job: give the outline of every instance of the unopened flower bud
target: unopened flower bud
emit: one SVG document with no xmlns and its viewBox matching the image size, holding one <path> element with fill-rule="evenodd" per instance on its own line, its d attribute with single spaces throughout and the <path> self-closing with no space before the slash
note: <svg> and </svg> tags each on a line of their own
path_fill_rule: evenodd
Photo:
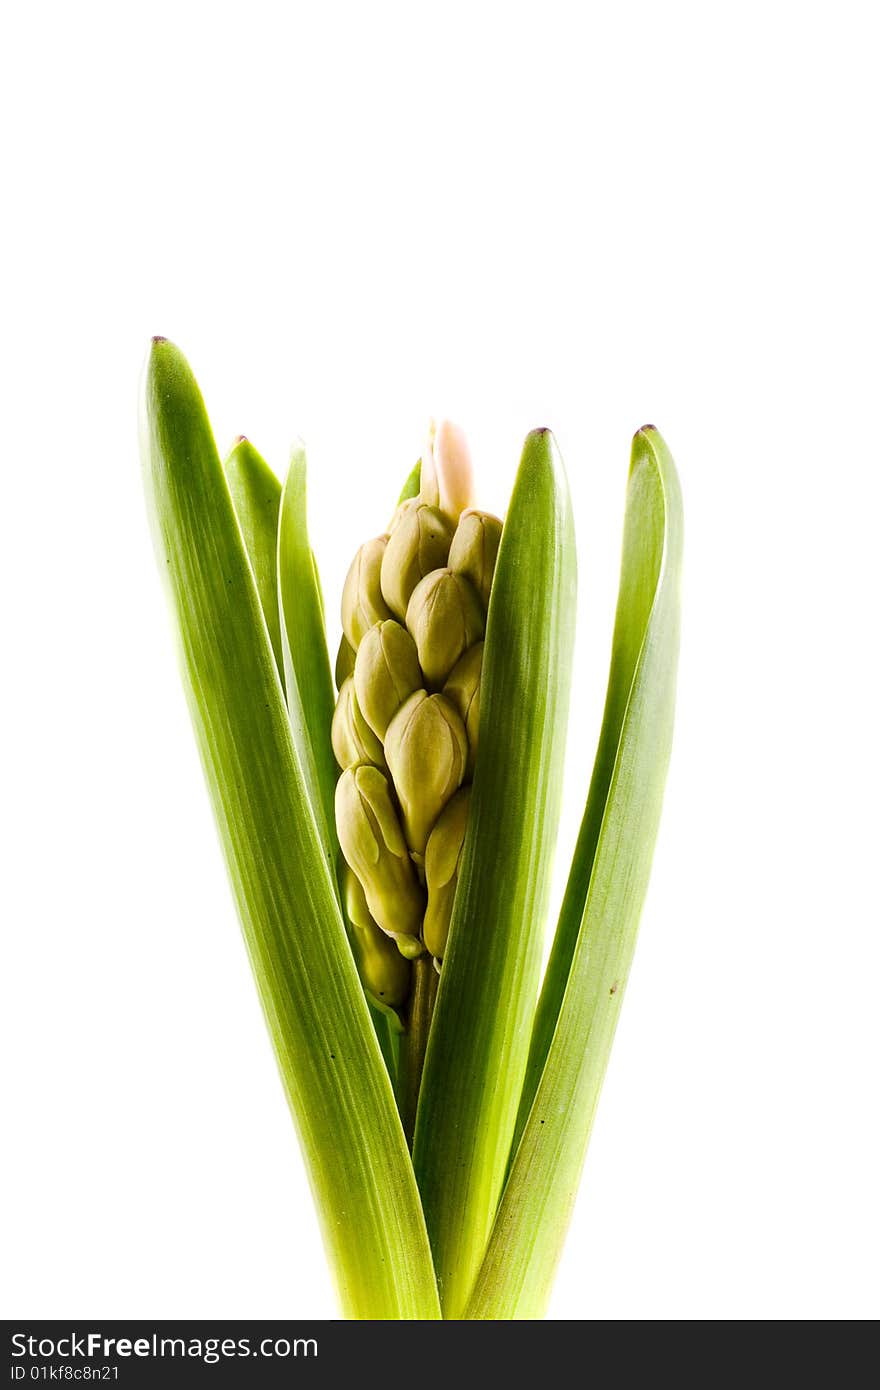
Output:
<svg viewBox="0 0 880 1390">
<path fill-rule="evenodd" d="M 352 926 L 352 947 L 358 971 L 366 993 L 377 1003 L 395 1009 L 405 1002 L 409 992 L 411 969 L 392 939 L 382 931 L 370 913 L 362 884 L 352 869 L 345 864 L 343 874 L 344 895 L 347 915 Z"/>
<path fill-rule="evenodd" d="M 366 721 L 359 707 L 353 678 L 349 677 L 344 681 L 340 690 L 331 725 L 331 741 L 337 763 L 344 769 L 360 763 L 371 763 L 381 768 L 385 766 L 382 744 Z"/>
<path fill-rule="evenodd" d="M 350 645 L 356 650 L 365 634 L 376 622 L 393 617 L 381 594 L 381 567 L 388 537 L 382 536 L 369 541 L 360 547 L 349 569 L 343 589 L 341 611 L 343 631 Z"/>
<path fill-rule="evenodd" d="M 396 942 L 396 947 L 401 956 L 408 960 L 414 960 L 425 954 L 425 948 L 420 938 L 416 936 L 407 936 L 399 935 L 395 938 Z"/>
<path fill-rule="evenodd" d="M 388 527 L 388 533 L 389 537 L 407 516 L 418 507 L 424 504 L 424 500 L 418 495 L 406 499 L 397 506 Z"/>
<path fill-rule="evenodd" d="M 447 562 L 449 568 L 469 579 L 480 598 L 484 609 L 488 609 L 489 597 L 502 531 L 502 523 L 498 518 L 488 513 L 470 509 L 462 513 L 452 541 Z"/>
<path fill-rule="evenodd" d="M 440 688 L 456 663 L 468 648 L 484 636 L 485 616 L 476 593 L 469 580 L 446 568 L 435 570 L 420 581 L 412 595 L 406 612 L 406 625 L 415 640 L 421 667 L 428 685 Z"/>
<path fill-rule="evenodd" d="M 354 683 L 358 704 L 365 720 L 379 739 L 384 739 L 389 722 L 406 699 L 423 684 L 415 643 L 404 627 L 391 619 L 375 625 L 364 637 L 357 652 L 354 674 Z"/>
<path fill-rule="evenodd" d="M 468 749 L 465 727 L 454 706 L 444 695 L 429 695 L 420 689 L 407 700 L 389 724 L 385 740 L 385 754 L 401 808 L 405 836 L 411 850 L 420 857 L 424 853 L 429 833 L 443 808 L 461 784 L 465 773 Z"/>
<path fill-rule="evenodd" d="M 456 521 L 463 510 L 470 506 L 473 499 L 473 471 L 469 449 L 463 431 L 447 419 L 430 428 L 428 441 L 421 460 L 421 496 L 423 500 L 437 506 Z"/>
<path fill-rule="evenodd" d="M 449 520 L 438 508 L 420 502 L 414 507 L 410 507 L 399 517 L 390 534 L 381 565 L 381 594 L 391 610 L 402 622 L 405 618 L 408 602 L 416 586 L 425 575 L 446 564 L 454 528 Z"/>
<path fill-rule="evenodd" d="M 427 843 L 425 858 L 425 871 L 428 896 L 428 902 L 423 925 L 423 939 L 428 950 L 437 960 L 442 959 L 445 953 L 455 893 L 457 885 L 470 802 L 470 787 L 463 787 L 448 803 L 433 829 Z"/>
<path fill-rule="evenodd" d="M 424 907 L 424 899 L 392 801 L 387 777 L 374 766 L 362 765 L 345 771 L 337 784 L 335 802 L 338 834 L 343 855 L 361 882 L 370 914 L 384 933 L 395 938 L 418 938 Z"/>
<path fill-rule="evenodd" d="M 468 649 L 454 667 L 443 688 L 443 694 L 452 702 L 464 723 L 467 734 L 469 750 L 466 776 L 470 779 L 473 775 L 477 751 L 480 710 L 480 690 L 484 642 L 478 642 Z"/>
</svg>

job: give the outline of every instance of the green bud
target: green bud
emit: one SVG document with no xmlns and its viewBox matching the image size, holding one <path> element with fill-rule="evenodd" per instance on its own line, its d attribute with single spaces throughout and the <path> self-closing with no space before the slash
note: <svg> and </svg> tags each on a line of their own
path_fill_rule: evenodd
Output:
<svg viewBox="0 0 880 1390">
<path fill-rule="evenodd" d="M 356 654 L 354 649 L 343 634 L 340 641 L 335 666 L 335 680 L 337 691 L 340 690 L 345 680 L 353 674 Z"/>
<path fill-rule="evenodd" d="M 334 712 L 331 727 L 331 738 L 334 754 L 340 767 L 344 769 L 360 763 L 371 763 L 382 769 L 385 765 L 382 744 L 365 720 L 358 703 L 353 677 L 349 677 L 343 682 Z"/>
<path fill-rule="evenodd" d="M 443 688 L 443 694 L 452 702 L 464 723 L 468 740 L 469 752 L 466 776 L 470 779 L 473 775 L 477 751 L 480 709 L 480 690 L 484 642 L 478 642 L 468 649 L 454 667 Z"/>
<path fill-rule="evenodd" d="M 373 766 L 362 765 L 345 770 L 337 784 L 335 803 L 338 835 L 344 858 L 361 882 L 370 914 L 384 933 L 395 938 L 418 938 L 424 909 L 424 897 L 411 861 L 392 800 L 388 781 L 383 773 Z"/>
<path fill-rule="evenodd" d="M 412 595 L 406 612 L 406 625 L 415 640 L 421 667 L 428 685 L 440 689 L 456 663 L 468 648 L 484 636 L 485 616 L 476 593 L 469 580 L 447 568 L 435 570 L 420 581 Z"/>
<path fill-rule="evenodd" d="M 388 534 L 391 535 L 402 520 L 417 508 L 423 504 L 424 499 L 417 495 L 406 499 L 398 505 L 393 515 L 390 523 L 388 527 Z"/>
<path fill-rule="evenodd" d="M 385 754 L 401 808 L 406 841 L 415 855 L 423 855 L 430 832 L 442 809 L 461 785 L 465 773 L 468 749 L 465 727 L 454 706 L 444 695 L 429 695 L 420 689 L 407 700 L 388 725 L 385 741 Z"/>
<path fill-rule="evenodd" d="M 471 509 L 462 513 L 449 551 L 448 564 L 449 568 L 469 579 L 480 598 L 484 609 L 488 609 L 489 597 L 502 531 L 502 522 L 491 514 Z"/>
<path fill-rule="evenodd" d="M 470 802 L 470 787 L 463 787 L 450 801 L 439 818 L 428 840 L 425 857 L 425 870 L 428 895 L 428 902 L 423 925 L 423 936 L 426 947 L 436 959 L 441 959 L 445 953 L 454 898 L 457 885 Z"/>
<path fill-rule="evenodd" d="M 347 915 L 352 926 L 352 947 L 359 975 L 366 992 L 378 1005 L 396 1008 L 405 1003 L 410 990 L 411 970 L 395 943 L 379 927 L 371 915 L 363 888 L 357 876 L 349 866 L 345 864 L 343 875 L 344 892 Z"/>
<path fill-rule="evenodd" d="M 354 682 L 358 703 L 365 719 L 376 736 L 383 740 L 390 721 L 405 700 L 423 684 L 415 643 L 406 629 L 393 620 L 386 620 L 375 625 L 364 637 L 356 655 Z"/>
<path fill-rule="evenodd" d="M 388 536 L 381 536 L 367 542 L 360 547 L 349 569 L 343 589 L 341 611 L 343 631 L 350 645 L 356 650 L 365 634 L 376 622 L 393 617 L 382 596 L 380 579 L 382 560 L 388 540 Z"/>
<path fill-rule="evenodd" d="M 425 954 L 425 949 L 421 940 L 417 937 L 408 937 L 398 936 L 396 939 L 396 948 L 401 956 L 410 961 L 416 959 Z"/>
<path fill-rule="evenodd" d="M 381 587 L 383 598 L 395 615 L 402 621 L 405 617 L 409 600 L 415 587 L 423 577 L 446 563 L 454 528 L 449 519 L 437 508 L 411 498 L 417 505 L 403 504 L 392 523 L 392 529 L 381 565 Z"/>
</svg>

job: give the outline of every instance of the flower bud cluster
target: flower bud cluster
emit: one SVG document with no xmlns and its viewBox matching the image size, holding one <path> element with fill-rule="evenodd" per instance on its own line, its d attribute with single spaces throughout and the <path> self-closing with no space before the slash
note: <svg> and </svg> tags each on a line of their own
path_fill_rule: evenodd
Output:
<svg viewBox="0 0 880 1390">
<path fill-rule="evenodd" d="M 428 477 L 423 464 L 423 493 L 400 504 L 385 534 L 361 545 L 348 572 L 342 596 L 342 640 L 336 666 L 339 695 L 332 726 L 333 751 L 342 771 L 336 794 L 337 828 L 346 866 L 346 898 L 356 940 L 359 969 L 369 995 L 397 1007 L 406 995 L 407 961 L 428 950 L 438 964 L 444 955 L 466 828 L 470 790 L 477 751 L 483 642 L 490 591 L 501 533 L 499 519 L 466 506 L 471 470 L 459 468 L 464 445 L 459 433 L 447 425 L 436 432 Z M 454 446 L 457 458 L 444 457 Z"/>
</svg>

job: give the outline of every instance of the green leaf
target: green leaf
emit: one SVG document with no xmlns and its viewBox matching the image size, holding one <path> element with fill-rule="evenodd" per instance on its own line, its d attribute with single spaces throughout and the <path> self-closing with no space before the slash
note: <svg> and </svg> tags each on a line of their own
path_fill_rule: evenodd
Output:
<svg viewBox="0 0 880 1390">
<path fill-rule="evenodd" d="M 282 496 L 281 484 L 252 444 L 242 435 L 223 465 L 247 552 L 250 560 L 282 683 L 285 684 L 284 657 L 279 609 L 278 557 L 279 543 L 279 520 Z M 311 557 L 314 592 L 308 584 L 299 601 L 307 606 L 317 603 L 318 617 L 312 624 L 312 632 L 300 631 L 299 638 L 307 642 L 324 628 L 324 605 L 316 559 L 312 551 Z M 386 1011 L 369 1003 L 380 1047 L 393 1079 L 395 1073 L 395 1058 Z M 294 549 L 291 533 L 298 524 L 305 528 L 305 505 L 299 517 L 291 506 L 286 511 L 286 559 L 290 560 L 287 584 L 291 591 L 299 579 L 291 553 Z M 328 833 L 332 848 L 335 829 L 331 821 Z M 319 660 L 315 665 L 320 677 L 322 664 Z M 298 718 L 298 728 L 304 728 L 304 720 Z M 304 483 L 305 463 L 303 458 L 302 469 Z M 292 663 L 288 644 L 288 663 Z M 326 802 L 321 811 L 326 817 Z M 290 593 L 290 607 L 295 605 Z"/>
<path fill-rule="evenodd" d="M 166 580 L 178 641 L 184 684 L 248 951 L 286 1093 L 295 1119 L 343 1309 L 348 1316 L 365 1319 L 430 1319 L 439 1316 L 436 1289 L 417 1190 L 391 1087 L 354 966 L 295 748 L 253 575 L 199 391 L 182 355 L 168 341 L 155 339 L 147 366 L 142 418 L 142 441 L 147 493 L 160 569 Z"/>
<path fill-rule="evenodd" d="M 333 688 L 324 621 L 323 604 L 317 568 L 308 539 L 306 504 L 306 455 L 302 444 L 295 445 L 281 499 L 278 533 L 278 577 L 282 651 L 288 707 L 295 745 L 302 766 L 328 864 L 334 876 L 339 852 L 335 828 L 334 797 L 338 773 L 332 749 L 330 734 L 334 703 Z"/>
<path fill-rule="evenodd" d="M 503 533 L 489 607 L 481 692 L 480 742 L 467 835 L 418 1108 L 414 1158 L 446 1317 L 460 1318 L 484 1254 L 507 1165 L 525 1067 L 540 968 L 543 926 L 558 819 L 573 640 L 576 576 L 575 548 L 567 485 L 561 459 L 549 431 L 536 431 L 527 438 Z"/>
<path fill-rule="evenodd" d="M 679 485 L 671 456 L 658 433 L 649 426 L 634 437 L 628 490 L 621 579 L 605 715 L 587 807 L 538 1012 L 523 1106 L 524 1125 L 467 1318 L 485 1319 L 535 1318 L 542 1316 L 566 1231 L 631 963 L 656 838 L 672 736 L 678 651 L 683 527 Z"/>
<path fill-rule="evenodd" d="M 413 468 L 408 476 L 398 499 L 398 505 L 411 498 L 418 496 L 420 490 L 421 460 L 419 460 Z"/>
<path fill-rule="evenodd" d="M 278 521 L 282 490 L 280 482 L 250 441 L 241 436 L 224 462 L 224 469 L 247 553 L 250 560 L 276 663 L 283 682 L 284 677 L 277 576 L 277 545 Z"/>
</svg>

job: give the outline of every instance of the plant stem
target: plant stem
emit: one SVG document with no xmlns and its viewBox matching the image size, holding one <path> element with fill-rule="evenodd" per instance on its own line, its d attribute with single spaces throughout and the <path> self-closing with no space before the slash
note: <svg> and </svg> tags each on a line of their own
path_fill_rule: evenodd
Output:
<svg viewBox="0 0 880 1390">
<path fill-rule="evenodd" d="M 401 1037 L 397 1082 L 398 1105 L 407 1143 L 411 1148 L 425 1055 L 439 979 L 430 955 L 426 953 L 413 963 L 413 982 L 409 1000 L 406 1027 Z"/>
</svg>

